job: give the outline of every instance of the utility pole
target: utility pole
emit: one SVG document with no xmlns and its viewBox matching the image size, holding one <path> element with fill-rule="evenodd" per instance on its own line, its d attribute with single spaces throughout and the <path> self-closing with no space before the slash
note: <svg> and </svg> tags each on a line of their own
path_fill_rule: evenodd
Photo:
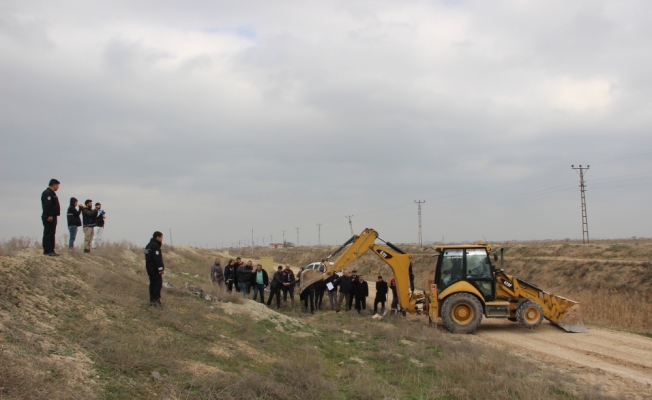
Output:
<svg viewBox="0 0 652 400">
<path fill-rule="evenodd" d="M 172 237 L 172 233 L 171 228 L 169 228 L 170 234 L 170 247 L 173 247 Z"/>
<path fill-rule="evenodd" d="M 571 164 L 571 168 L 577 171 L 579 175 L 580 179 L 581 204 L 582 216 L 583 243 L 589 244 L 589 239 L 588 224 L 586 206 L 585 191 L 586 187 L 584 179 L 584 171 L 589 169 L 590 166 L 583 167 L 580 164 L 578 168 Z"/>
<path fill-rule="evenodd" d="M 353 215 L 349 215 L 344 217 L 347 218 L 350 226 L 350 231 L 352 237 L 354 235 L 353 231 L 351 217 L 352 219 Z"/>
<path fill-rule="evenodd" d="M 318 223 L 316 224 L 318 227 L 318 246 L 321 246 L 320 231 L 322 223 Z"/>
<path fill-rule="evenodd" d="M 418 204 L 418 245 L 422 247 L 422 232 L 421 213 L 421 205 L 426 202 L 424 201 L 416 201 L 415 199 L 414 203 Z"/>
<path fill-rule="evenodd" d="M 251 234 L 251 244 L 252 242 L 251 246 L 253 250 L 254 244 L 254 238 L 253 233 L 253 229 L 252 227 Z"/>
<path fill-rule="evenodd" d="M 274 237 L 273 233 L 271 236 L 270 234 L 270 244 L 274 243 L 273 242 L 273 235 Z"/>
<path fill-rule="evenodd" d="M 295 228 L 297 232 L 297 240 L 296 247 L 299 247 L 299 233 L 300 227 L 296 227 L 298 228 Z"/>
</svg>

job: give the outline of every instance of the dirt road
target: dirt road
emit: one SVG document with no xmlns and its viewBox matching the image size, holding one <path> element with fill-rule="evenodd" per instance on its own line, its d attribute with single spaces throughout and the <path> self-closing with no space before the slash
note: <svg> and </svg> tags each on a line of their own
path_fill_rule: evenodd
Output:
<svg viewBox="0 0 652 400">
<path fill-rule="evenodd" d="M 652 339 L 643 336 L 601 328 L 588 326 L 586 333 L 576 334 L 568 333 L 545 321 L 539 328 L 532 330 L 523 329 L 519 324 L 499 319 L 485 319 L 476 332 L 476 337 L 489 344 L 504 346 L 521 355 L 533 357 L 575 370 L 579 373 L 577 377 L 595 384 L 601 384 L 610 392 L 627 393 L 628 397 L 652 398 Z"/>
</svg>

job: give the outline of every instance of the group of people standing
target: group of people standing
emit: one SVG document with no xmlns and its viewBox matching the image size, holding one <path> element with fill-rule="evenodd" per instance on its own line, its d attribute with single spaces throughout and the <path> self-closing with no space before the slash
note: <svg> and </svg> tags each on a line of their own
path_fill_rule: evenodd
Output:
<svg viewBox="0 0 652 400">
<path fill-rule="evenodd" d="M 103 233 L 105 224 L 106 214 L 99 202 L 93 206 L 93 201 L 89 199 L 84 202 L 84 205 L 79 205 L 77 198 L 71 197 L 70 201 L 70 205 L 67 210 L 67 220 L 69 235 L 69 241 L 68 246 L 70 250 L 74 250 L 74 244 L 77 234 L 78 228 L 83 225 L 84 239 L 84 252 L 87 253 L 91 251 L 91 247 L 96 248 L 102 241 Z M 60 182 L 55 179 L 50 179 L 48 187 L 43 192 L 41 196 L 42 210 L 42 221 L 44 228 L 42 244 L 44 255 L 51 256 L 59 256 L 55 251 L 55 241 L 57 222 L 61 212 L 61 207 L 56 193 L 60 186 Z"/>
<path fill-rule="evenodd" d="M 270 280 L 268 272 L 263 269 L 262 264 L 257 264 L 255 270 L 251 259 L 245 264 L 239 257 L 234 260 L 230 259 L 227 265 L 222 269 L 220 258 L 216 259 L 210 270 L 211 281 L 215 284 L 226 287 L 227 292 L 238 291 L 244 297 L 248 299 L 253 287 L 253 300 L 265 303 L 270 306 L 276 298 L 276 308 L 280 309 L 282 292 L 284 303 L 288 301 L 288 293 L 292 304 L 294 300 L 295 285 L 299 287 L 303 266 L 295 276 L 289 263 L 284 266 L 279 265 Z M 300 297 L 304 311 L 314 313 L 315 310 L 323 310 L 323 296 L 327 293 L 331 309 L 339 313 L 343 304 L 347 312 L 355 308 L 359 314 L 367 308 L 367 298 L 369 294 L 369 287 L 363 276 L 358 274 L 355 269 L 350 276 L 348 271 L 344 270 L 341 276 L 333 274 L 326 279 L 313 283 L 302 291 Z M 394 313 L 398 305 L 395 281 L 393 277 L 389 284 L 383 280 L 382 276 L 378 276 L 375 285 L 376 292 L 374 300 L 373 313 L 378 313 L 378 306 L 381 306 L 380 314 L 385 314 L 385 307 L 387 299 L 388 289 L 392 289 L 393 295 L 391 308 Z M 265 301 L 265 291 L 269 286 L 269 298 Z"/>
</svg>

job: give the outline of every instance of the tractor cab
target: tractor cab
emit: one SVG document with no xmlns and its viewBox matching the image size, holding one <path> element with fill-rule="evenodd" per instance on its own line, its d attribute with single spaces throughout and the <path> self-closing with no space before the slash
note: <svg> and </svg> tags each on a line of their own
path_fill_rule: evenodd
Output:
<svg viewBox="0 0 652 400">
<path fill-rule="evenodd" d="M 481 293 L 485 301 L 492 301 L 496 298 L 493 270 L 489 257 L 489 252 L 492 246 L 480 244 L 476 245 L 437 246 L 437 250 L 439 253 L 435 275 L 435 282 L 437 286 L 438 295 L 449 287 L 457 282 L 464 281 L 470 284 Z"/>
</svg>

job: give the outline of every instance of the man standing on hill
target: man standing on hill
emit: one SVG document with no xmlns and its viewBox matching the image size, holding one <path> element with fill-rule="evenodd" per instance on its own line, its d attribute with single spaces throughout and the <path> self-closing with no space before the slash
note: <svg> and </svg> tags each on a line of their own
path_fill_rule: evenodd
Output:
<svg viewBox="0 0 652 400">
<path fill-rule="evenodd" d="M 232 291 L 235 279 L 235 261 L 232 259 L 230 259 L 227 266 L 224 269 L 224 280 L 226 284 L 228 293 L 231 293 Z"/>
<path fill-rule="evenodd" d="M 395 277 L 391 277 L 393 278 L 390 281 L 390 288 L 392 292 L 391 313 L 392 314 L 397 314 L 398 298 L 396 284 Z"/>
<path fill-rule="evenodd" d="M 295 276 L 291 268 L 290 264 L 286 264 L 285 269 L 283 272 L 283 286 L 282 286 L 284 301 L 287 302 L 287 295 L 289 291 L 292 304 L 294 301 L 294 285 L 296 282 Z"/>
<path fill-rule="evenodd" d="M 93 238 L 94 234 L 94 228 L 96 224 L 96 219 L 98 211 L 92 208 L 92 200 L 88 198 L 85 202 L 84 206 L 81 206 L 82 210 L 83 223 L 84 241 L 84 253 L 89 253 L 90 251 Z"/>
<path fill-rule="evenodd" d="M 251 283 L 253 272 L 253 265 L 250 259 L 245 266 L 241 266 L 237 269 L 236 274 L 240 291 L 243 297 L 248 297 L 250 291 Z"/>
<path fill-rule="evenodd" d="M 351 276 L 351 286 L 352 284 L 351 292 L 351 296 L 349 297 L 348 304 L 348 310 L 351 310 L 353 307 L 353 302 L 355 297 L 354 295 L 356 287 L 358 283 L 358 277 L 357 270 L 353 269 Z"/>
<path fill-rule="evenodd" d="M 378 303 L 380 303 L 382 308 L 381 309 L 381 314 L 384 314 L 385 311 L 386 295 L 387 297 L 388 287 L 387 283 L 383 280 L 382 276 L 378 276 L 378 279 L 376 283 L 376 293 L 374 301 L 374 314 L 377 314 Z"/>
<path fill-rule="evenodd" d="M 44 227 L 42 240 L 43 254 L 49 256 L 60 256 L 55 251 L 55 237 L 56 233 L 57 219 L 60 214 L 60 204 L 56 192 L 59 188 L 60 182 L 54 178 L 49 181 L 49 186 L 43 191 L 41 196 L 42 210 L 42 222 Z"/>
<path fill-rule="evenodd" d="M 161 248 L 162 247 L 163 235 L 160 231 L 156 231 L 145 249 L 146 270 L 149 277 L 149 283 L 150 305 L 158 308 L 162 308 L 161 300 L 162 276 L 164 273 L 164 267 Z"/>
<path fill-rule="evenodd" d="M 282 275 L 283 267 L 279 265 L 277 270 L 274 274 L 270 286 L 270 295 L 267 302 L 267 306 L 270 306 L 272 301 L 273 297 L 276 296 L 277 309 L 280 309 L 280 292 L 283 285 Z"/>
<path fill-rule="evenodd" d="M 261 264 L 257 264 L 257 269 L 253 272 L 252 283 L 254 290 L 253 300 L 256 301 L 258 293 L 260 293 L 260 303 L 265 303 L 264 296 L 264 289 L 268 286 L 269 282 L 268 273 L 263 269 Z"/>
<path fill-rule="evenodd" d="M 70 205 L 67 211 L 67 221 L 69 233 L 69 250 L 74 250 L 74 243 L 77 235 L 78 227 L 82 225 L 80 215 L 82 210 L 77 208 L 78 204 L 78 200 L 73 197 L 70 200 Z"/>
<path fill-rule="evenodd" d="M 325 284 L 328 291 L 328 296 L 332 311 L 338 309 L 337 302 L 337 288 L 338 280 L 339 276 L 334 273 L 326 279 Z"/>
<path fill-rule="evenodd" d="M 93 250 L 97 248 L 98 244 L 101 245 L 103 238 L 103 232 L 105 224 L 105 211 L 101 207 L 101 203 L 95 203 L 95 210 L 97 211 L 96 224 L 94 228 L 93 241 L 93 246 L 92 244 Z"/>
</svg>

